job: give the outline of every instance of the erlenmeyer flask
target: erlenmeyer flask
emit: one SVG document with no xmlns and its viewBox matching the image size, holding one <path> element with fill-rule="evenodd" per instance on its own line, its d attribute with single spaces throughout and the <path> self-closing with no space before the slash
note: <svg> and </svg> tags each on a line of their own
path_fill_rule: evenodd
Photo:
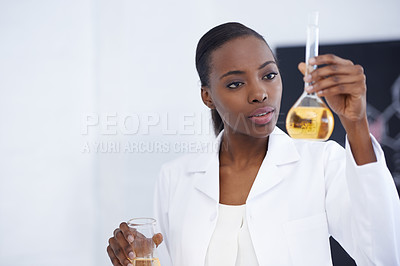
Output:
<svg viewBox="0 0 400 266">
<path fill-rule="evenodd" d="M 304 89 L 304 92 L 291 108 L 286 118 L 286 128 L 288 133 L 292 138 L 301 139 L 323 140 L 327 140 L 332 133 L 334 125 L 334 119 L 332 113 L 323 100 L 314 93 L 307 93 Z M 317 67 L 308 64 L 309 59 L 318 55 L 318 12 L 314 12 L 310 14 L 307 30 L 306 57 L 306 64 L 307 66 L 305 76 Z M 305 83 L 305 87 L 310 84 Z"/>
</svg>

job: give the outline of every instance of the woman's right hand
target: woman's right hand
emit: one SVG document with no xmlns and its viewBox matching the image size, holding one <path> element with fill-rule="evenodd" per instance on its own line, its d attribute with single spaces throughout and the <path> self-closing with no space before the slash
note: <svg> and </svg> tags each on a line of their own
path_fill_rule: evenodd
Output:
<svg viewBox="0 0 400 266">
<path fill-rule="evenodd" d="M 119 228 L 115 229 L 113 235 L 109 240 L 109 244 L 107 247 L 107 252 L 114 266 L 133 266 L 131 262 L 135 257 L 135 254 L 146 253 L 150 251 L 144 250 L 133 250 L 133 243 L 136 238 L 136 241 L 143 241 L 148 242 L 146 238 L 141 234 L 136 231 L 129 228 L 126 222 L 120 224 Z M 153 235 L 152 242 L 155 242 L 156 247 L 163 241 L 163 237 L 160 233 Z M 152 245 L 147 248 L 152 249 Z"/>
</svg>

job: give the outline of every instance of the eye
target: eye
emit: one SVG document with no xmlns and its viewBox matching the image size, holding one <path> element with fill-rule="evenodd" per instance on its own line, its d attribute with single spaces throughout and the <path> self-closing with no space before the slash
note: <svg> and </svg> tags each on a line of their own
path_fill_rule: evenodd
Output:
<svg viewBox="0 0 400 266">
<path fill-rule="evenodd" d="M 232 82 L 228 84 L 227 87 L 231 89 L 234 89 L 239 87 L 244 84 L 242 83 L 244 82 Z"/>
<path fill-rule="evenodd" d="M 271 80 L 275 78 L 278 74 L 279 73 L 272 72 L 270 73 L 269 73 L 262 78 L 264 79 Z"/>
</svg>

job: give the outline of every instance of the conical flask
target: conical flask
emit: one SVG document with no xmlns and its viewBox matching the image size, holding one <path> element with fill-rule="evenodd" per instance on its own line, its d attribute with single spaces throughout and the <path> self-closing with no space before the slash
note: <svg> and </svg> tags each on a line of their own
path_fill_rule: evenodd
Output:
<svg viewBox="0 0 400 266">
<path fill-rule="evenodd" d="M 303 94 L 300 97 L 290 109 L 286 118 L 286 128 L 289 135 L 293 138 L 300 139 L 321 140 L 327 140 L 332 133 L 334 126 L 334 119 L 331 111 L 321 98 L 314 93 L 308 93 L 304 90 Z M 310 14 L 308 23 L 307 32 L 306 55 L 306 64 L 307 66 L 305 75 L 307 75 L 313 71 L 317 67 L 309 65 L 309 59 L 318 55 L 318 36 L 319 32 L 318 25 L 318 12 L 314 12 Z M 305 82 L 304 87 L 308 86 L 309 84 Z"/>
</svg>

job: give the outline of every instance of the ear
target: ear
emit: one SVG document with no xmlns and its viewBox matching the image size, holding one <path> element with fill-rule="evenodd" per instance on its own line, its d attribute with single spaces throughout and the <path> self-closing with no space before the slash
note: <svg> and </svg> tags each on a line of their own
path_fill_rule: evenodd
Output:
<svg viewBox="0 0 400 266">
<path fill-rule="evenodd" d="M 211 109 L 215 109 L 214 103 L 213 103 L 210 90 L 209 87 L 203 86 L 201 88 L 201 96 L 204 104 L 210 108 Z"/>
</svg>

